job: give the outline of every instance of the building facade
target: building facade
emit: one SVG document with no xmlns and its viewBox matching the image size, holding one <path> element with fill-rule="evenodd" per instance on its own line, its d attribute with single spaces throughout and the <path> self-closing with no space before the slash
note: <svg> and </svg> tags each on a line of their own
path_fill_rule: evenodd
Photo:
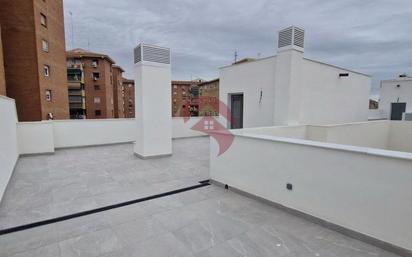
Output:
<svg viewBox="0 0 412 257">
<path fill-rule="evenodd" d="M 65 43 L 63 9 L 63 0 L 57 0 L 53 1 L 19 0 L 10 1 L 0 0 L 0 19 L 3 47 L 5 75 L 7 96 L 15 99 L 18 115 L 20 121 L 38 121 L 52 118 L 57 119 L 69 119 L 69 110 L 65 58 Z"/>
<path fill-rule="evenodd" d="M 112 68 L 113 74 L 113 89 L 114 109 L 114 117 L 117 118 L 125 118 L 124 100 L 123 83 L 123 79 L 122 75 L 124 71 L 120 66 L 115 65 L 114 64 Z"/>
<path fill-rule="evenodd" d="M 79 82 L 84 86 L 78 85 L 77 88 L 84 88 L 79 91 L 83 91 L 84 97 L 84 110 L 87 119 L 96 119 L 115 118 L 114 97 L 114 84 L 113 70 L 112 66 L 114 62 L 109 56 L 102 54 L 90 52 L 82 49 L 75 49 L 67 52 L 67 64 L 68 74 L 72 68 L 81 70 L 82 77 Z M 75 102 L 71 102 L 71 107 L 78 103 L 80 97 L 77 97 Z M 70 76 L 68 76 L 69 89 L 72 82 Z M 71 112 L 76 113 L 76 110 L 72 109 Z M 76 72 L 80 75 L 80 70 Z"/>
<path fill-rule="evenodd" d="M 4 66 L 3 55 L 3 51 L 1 35 L 1 26 L 0 28 L 0 95 L 6 95 L 6 84 L 5 79 Z"/>
<path fill-rule="evenodd" d="M 191 81 L 172 81 L 171 85 L 172 89 L 172 117 L 183 117 L 198 116 L 199 102 L 199 89 L 198 85 L 203 81 L 200 80 L 195 80 Z"/>
<path fill-rule="evenodd" d="M 67 75 L 68 85 L 69 101 L 70 119 L 85 119 L 87 115 L 86 110 L 86 96 L 84 80 L 84 71 L 82 62 L 78 59 L 71 61 L 67 63 Z"/>
<path fill-rule="evenodd" d="M 219 79 L 215 79 L 210 81 L 204 82 L 198 85 L 199 89 L 199 116 L 218 116 L 219 114 Z"/>
<path fill-rule="evenodd" d="M 381 112 L 383 117 L 393 120 L 401 120 L 404 113 L 412 113 L 412 78 L 405 75 L 400 75 L 398 78 L 390 80 L 385 80 L 381 81 L 380 90 L 380 94 L 379 109 Z"/>
<path fill-rule="evenodd" d="M 311 124 L 322 124 L 341 123 L 361 121 L 368 121 L 368 108 L 371 83 L 370 76 L 357 72 L 309 59 L 304 57 L 304 31 L 296 27 L 290 27 L 279 32 L 278 53 L 274 56 L 232 64 L 220 69 L 220 86 L 219 100 L 228 106 L 219 112 L 223 116 L 231 116 L 234 122 L 227 121 L 227 127 L 232 128 L 271 126 L 276 125 Z M 344 105 L 335 103 L 345 103 Z"/>
<path fill-rule="evenodd" d="M 124 107 L 123 105 L 124 113 L 124 117 L 127 118 L 135 118 L 135 84 L 134 80 L 127 79 L 123 78 L 123 91 L 124 99 L 123 97 Z"/>
</svg>

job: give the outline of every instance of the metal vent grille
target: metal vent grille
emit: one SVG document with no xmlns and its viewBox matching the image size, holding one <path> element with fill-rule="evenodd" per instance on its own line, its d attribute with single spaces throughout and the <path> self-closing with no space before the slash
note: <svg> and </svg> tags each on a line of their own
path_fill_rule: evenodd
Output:
<svg viewBox="0 0 412 257">
<path fill-rule="evenodd" d="M 304 47 L 304 30 L 299 28 L 296 28 L 295 26 L 294 31 L 294 45 L 295 45 L 302 48 Z"/>
<path fill-rule="evenodd" d="M 291 27 L 286 29 L 285 29 L 279 32 L 278 45 L 279 48 L 292 45 L 293 27 Z"/>
<path fill-rule="evenodd" d="M 407 121 L 412 121 L 412 113 L 404 113 L 404 120 Z"/>
<path fill-rule="evenodd" d="M 142 61 L 141 49 L 141 45 L 137 46 L 134 50 L 134 63 L 138 63 L 138 62 Z"/>
<path fill-rule="evenodd" d="M 162 48 L 154 46 L 150 46 L 142 44 L 135 48 L 135 63 L 142 61 L 156 62 L 157 63 L 170 64 L 170 50 L 166 48 Z"/>
</svg>

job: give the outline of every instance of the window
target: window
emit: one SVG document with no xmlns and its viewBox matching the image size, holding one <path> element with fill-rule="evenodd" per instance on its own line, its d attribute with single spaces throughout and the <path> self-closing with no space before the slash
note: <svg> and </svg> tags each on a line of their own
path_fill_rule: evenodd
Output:
<svg viewBox="0 0 412 257">
<path fill-rule="evenodd" d="M 49 45 L 48 41 L 43 39 L 42 42 L 42 48 L 44 52 L 49 52 Z"/>
<path fill-rule="evenodd" d="M 95 110 L 95 116 L 101 116 L 101 110 Z"/>
<path fill-rule="evenodd" d="M 93 80 L 96 80 L 100 78 L 100 73 L 96 72 L 93 72 L 92 76 Z"/>
<path fill-rule="evenodd" d="M 49 77 L 50 68 L 49 65 L 44 65 L 44 76 Z"/>
<path fill-rule="evenodd" d="M 40 13 L 40 19 L 41 25 L 44 25 L 42 26 L 47 27 L 47 19 L 46 15 L 45 15 L 42 13 Z"/>
<path fill-rule="evenodd" d="M 52 100 L 52 91 L 50 90 L 46 90 L 45 93 L 46 101 L 47 101 L 51 102 Z"/>
<path fill-rule="evenodd" d="M 96 90 L 100 90 L 100 85 L 94 85 L 94 89 Z"/>
<path fill-rule="evenodd" d="M 94 103 L 99 104 L 101 101 L 100 97 L 94 97 Z"/>
<path fill-rule="evenodd" d="M 98 59 L 93 59 L 92 62 L 92 67 L 97 67 L 98 65 Z"/>
</svg>

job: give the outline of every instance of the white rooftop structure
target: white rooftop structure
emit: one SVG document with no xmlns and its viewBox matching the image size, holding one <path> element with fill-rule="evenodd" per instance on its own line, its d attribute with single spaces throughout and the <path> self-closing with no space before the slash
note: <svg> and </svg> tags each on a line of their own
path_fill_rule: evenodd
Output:
<svg viewBox="0 0 412 257">
<path fill-rule="evenodd" d="M 367 121 L 368 117 L 369 94 L 371 85 L 370 76 L 343 68 L 313 60 L 304 57 L 304 29 L 293 26 L 279 31 L 277 55 L 261 59 L 241 61 L 232 65 L 220 68 L 220 100 L 231 109 L 236 122 L 229 128 L 303 124 L 323 124 Z"/>
<path fill-rule="evenodd" d="M 396 79 L 386 80 L 381 81 L 380 90 L 380 94 L 379 109 L 383 117 L 390 119 L 397 120 L 402 120 L 404 117 L 404 113 L 412 113 L 412 78 L 405 75 L 406 76 L 400 76 Z M 412 114 L 409 114 L 410 120 L 412 120 Z"/>
</svg>

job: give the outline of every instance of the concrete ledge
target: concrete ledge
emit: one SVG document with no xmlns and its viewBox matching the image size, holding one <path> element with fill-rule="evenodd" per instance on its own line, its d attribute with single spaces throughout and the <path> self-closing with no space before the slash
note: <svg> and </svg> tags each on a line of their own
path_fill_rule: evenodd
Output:
<svg viewBox="0 0 412 257">
<path fill-rule="evenodd" d="M 305 219 L 309 221 L 320 225 L 352 238 L 359 240 L 390 252 L 403 256 L 412 257 L 412 251 L 392 244 L 378 239 L 362 233 L 346 228 L 336 224 L 314 216 L 286 206 L 280 204 L 252 194 L 242 190 L 232 187 L 228 184 L 230 190 L 241 195 L 251 198 L 269 205 L 287 212 L 291 214 Z M 210 183 L 220 187 L 225 187 L 225 184 L 212 179 L 210 179 Z"/>
<path fill-rule="evenodd" d="M 41 153 L 32 153 L 24 154 L 20 154 L 19 157 L 29 157 L 36 156 L 49 155 L 53 155 L 56 153 L 54 152 L 43 152 Z"/>
<path fill-rule="evenodd" d="M 172 156 L 172 153 L 168 154 L 153 155 L 149 155 L 147 156 L 141 155 L 135 152 L 134 151 L 134 155 L 141 159 L 145 160 L 148 159 L 152 159 L 159 158 L 168 157 Z"/>
<path fill-rule="evenodd" d="M 115 142 L 113 143 L 97 144 L 84 145 L 74 146 L 56 147 L 55 150 L 62 150 L 66 149 L 81 148 L 94 147 L 107 146 L 116 145 L 127 144 L 131 144 L 135 142 L 136 141 L 127 141 L 123 142 Z"/>
</svg>

